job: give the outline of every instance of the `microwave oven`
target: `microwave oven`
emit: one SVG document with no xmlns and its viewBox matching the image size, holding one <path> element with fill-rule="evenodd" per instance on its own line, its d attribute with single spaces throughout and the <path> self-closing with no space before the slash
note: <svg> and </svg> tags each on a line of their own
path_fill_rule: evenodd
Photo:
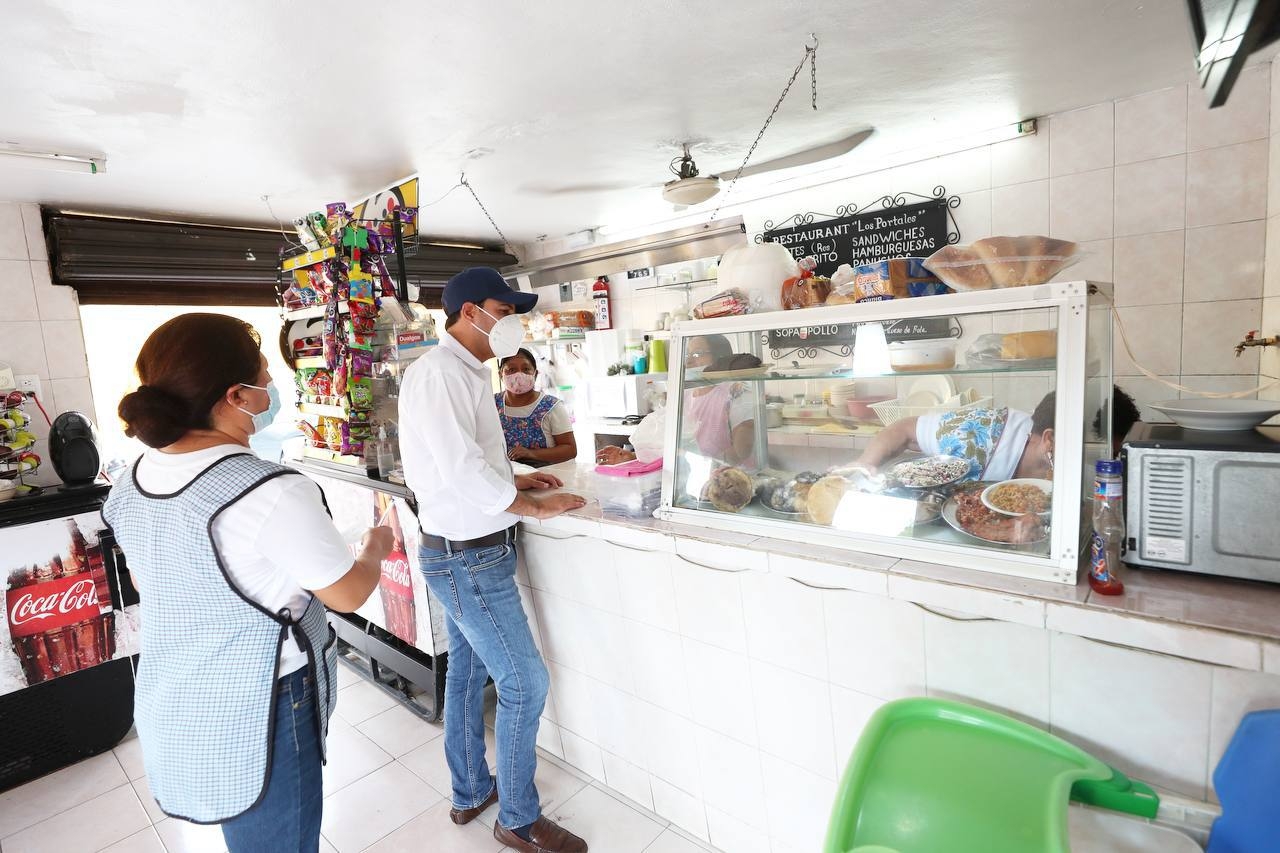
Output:
<svg viewBox="0 0 1280 853">
<path fill-rule="evenodd" d="M 1280 427 L 1259 427 L 1252 430 L 1215 432 L 1191 430 L 1172 424 L 1139 423 L 1135 425 L 1124 442 L 1127 552 L 1123 561 L 1133 565 L 1275 582 L 1280 582 L 1280 526 L 1277 522 L 1277 508 L 1280 504 Z"/>
<path fill-rule="evenodd" d="M 593 418 L 623 418 L 645 415 L 652 411 L 651 399 L 653 392 L 664 390 L 667 374 L 663 373 L 634 374 L 602 377 L 591 377 L 585 380 L 586 410 Z"/>
</svg>

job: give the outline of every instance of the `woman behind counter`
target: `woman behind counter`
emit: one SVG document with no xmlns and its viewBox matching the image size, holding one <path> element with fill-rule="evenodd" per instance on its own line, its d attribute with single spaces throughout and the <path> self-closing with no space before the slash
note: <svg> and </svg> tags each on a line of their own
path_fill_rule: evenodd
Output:
<svg viewBox="0 0 1280 853">
<path fill-rule="evenodd" d="M 969 409 L 901 419 L 876 435 L 856 464 L 872 473 L 904 451 L 922 452 L 928 455 L 944 454 L 968 461 L 970 470 L 963 479 L 999 481 L 1014 478 L 1053 479 L 1056 394 L 1050 391 L 1030 414 L 1009 407 Z M 1140 416 L 1132 397 L 1114 385 L 1111 406 L 1113 455 L 1118 456 L 1125 436 Z M 1100 432 L 1102 411 L 1093 420 L 1095 433 Z"/>
<path fill-rule="evenodd" d="M 534 356 L 524 348 L 499 362 L 499 373 L 504 390 L 494 396 L 508 449 L 508 458 L 536 467 L 572 460 L 578 453 L 567 409 L 559 398 L 533 390 L 538 373 Z"/>
<path fill-rule="evenodd" d="M 753 467 L 754 461 L 755 400 L 742 383 L 730 382 L 696 388 L 685 392 L 685 416 L 693 427 L 691 449 L 723 463 Z M 730 340 L 721 334 L 699 336 L 689 339 L 684 358 L 686 377 L 691 379 L 716 362 L 734 356 Z M 596 462 L 603 464 L 618 464 L 635 459 L 635 453 L 615 446 L 606 446 L 597 453 Z M 663 416 L 655 412 L 650 417 Z"/>
</svg>

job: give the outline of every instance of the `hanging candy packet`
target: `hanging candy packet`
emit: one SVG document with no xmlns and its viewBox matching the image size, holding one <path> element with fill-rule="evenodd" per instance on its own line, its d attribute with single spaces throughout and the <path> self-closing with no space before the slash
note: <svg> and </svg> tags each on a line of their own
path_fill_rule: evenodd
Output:
<svg viewBox="0 0 1280 853">
<path fill-rule="evenodd" d="M 373 407 L 373 396 L 372 381 L 370 377 L 353 377 L 348 380 L 348 386 L 347 390 L 353 409 L 367 409 Z"/>
<path fill-rule="evenodd" d="M 317 239 L 311 229 L 307 217 L 303 216 L 293 220 L 293 224 L 298 237 L 302 244 L 307 250 L 312 251 L 319 249 L 320 245 Z"/>
<path fill-rule="evenodd" d="M 349 367 L 348 348 L 344 343 L 338 363 L 333 372 L 332 385 L 332 392 L 333 396 L 340 397 L 346 394 L 348 390 L 349 378 Z"/>
<path fill-rule="evenodd" d="M 328 232 L 327 224 L 327 219 L 324 213 L 317 211 L 308 215 L 307 220 L 311 230 L 314 235 L 317 242 L 321 248 L 326 248 L 332 246 L 333 244 Z"/>
<path fill-rule="evenodd" d="M 372 352 L 363 350 L 352 350 L 350 357 L 351 365 L 350 374 L 352 378 L 364 378 L 372 376 L 373 356 Z"/>
<path fill-rule="evenodd" d="M 339 301 L 331 296 L 326 308 L 325 319 L 322 337 L 323 347 L 323 353 L 327 367 L 331 370 L 336 369 L 340 354 L 340 345 L 344 330 L 339 308 Z"/>
<path fill-rule="evenodd" d="M 323 446 L 325 443 L 324 438 L 314 425 L 307 420 L 302 419 L 297 422 L 297 428 L 301 431 L 312 446 Z"/>
</svg>

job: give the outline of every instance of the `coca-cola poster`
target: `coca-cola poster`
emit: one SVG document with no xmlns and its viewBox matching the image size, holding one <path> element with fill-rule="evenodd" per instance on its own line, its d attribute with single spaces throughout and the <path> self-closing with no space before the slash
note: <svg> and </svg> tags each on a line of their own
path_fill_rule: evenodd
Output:
<svg viewBox="0 0 1280 853">
<path fill-rule="evenodd" d="M 110 569 L 99 540 L 104 526 L 98 513 L 85 513 L 75 516 L 32 523 L 0 529 L 0 575 L 4 580 L 5 617 L 0 638 L 0 695 L 86 669 L 112 659 L 136 654 L 138 646 L 138 614 L 136 604 L 123 611 L 113 610 L 107 573 Z"/>
</svg>

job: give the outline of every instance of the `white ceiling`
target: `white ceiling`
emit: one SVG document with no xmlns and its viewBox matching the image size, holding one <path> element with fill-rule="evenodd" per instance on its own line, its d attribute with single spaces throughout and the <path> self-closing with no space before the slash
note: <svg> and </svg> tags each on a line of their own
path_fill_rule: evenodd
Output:
<svg viewBox="0 0 1280 853">
<path fill-rule="evenodd" d="M 413 172 L 422 175 L 424 202 L 443 195 L 463 170 L 510 239 L 521 242 L 629 219 L 671 215 L 655 189 L 568 195 L 541 195 L 533 189 L 622 180 L 640 185 L 661 183 L 679 141 L 690 139 L 704 175 L 735 169 L 798 60 L 809 31 L 818 33 L 819 112 L 809 110 L 807 68 L 755 155 L 769 159 L 873 125 L 878 134 L 847 157 L 872 162 L 883 153 L 1191 80 L 1191 41 L 1183 3 L 1172 0 L 688 0 L 562 0 L 492 3 L 174 2 L 137 0 L 128 3 L 6 2 L 0 72 L 0 140 L 32 149 L 107 157 L 107 173 L 97 176 L 22 170 L 0 159 L 0 200 L 34 201 L 78 209 L 222 222 L 269 224 L 264 193 L 280 216 L 290 218 L 334 200 L 352 200 Z M 441 237 L 493 239 L 491 228 L 464 190 L 424 210 L 424 232 Z"/>
</svg>

